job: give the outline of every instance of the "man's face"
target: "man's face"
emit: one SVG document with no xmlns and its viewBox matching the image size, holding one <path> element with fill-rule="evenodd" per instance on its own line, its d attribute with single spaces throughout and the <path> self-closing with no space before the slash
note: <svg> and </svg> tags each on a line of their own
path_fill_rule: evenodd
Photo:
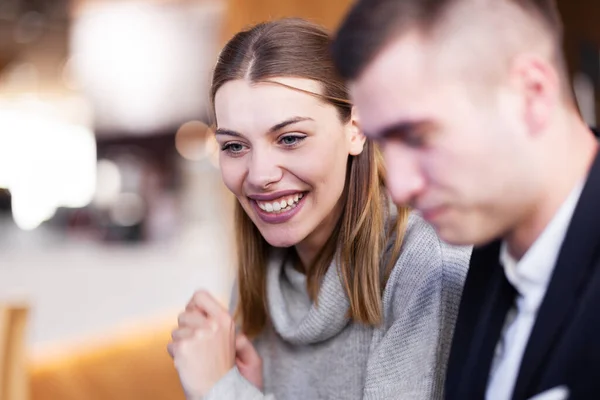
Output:
<svg viewBox="0 0 600 400">
<path fill-rule="evenodd" d="M 522 92 L 515 90 L 512 81 L 491 83 L 475 82 L 456 72 L 454 63 L 443 65 L 450 58 L 439 56 L 431 46 L 413 35 L 399 38 L 385 47 L 358 79 L 350 83 L 350 91 L 365 134 L 381 143 L 388 172 L 388 186 L 395 203 L 413 206 L 434 226 L 443 240 L 456 244 L 484 244 L 506 233 L 529 211 L 536 184 L 534 169 L 528 167 L 528 157 L 532 144 L 528 134 Z"/>
</svg>

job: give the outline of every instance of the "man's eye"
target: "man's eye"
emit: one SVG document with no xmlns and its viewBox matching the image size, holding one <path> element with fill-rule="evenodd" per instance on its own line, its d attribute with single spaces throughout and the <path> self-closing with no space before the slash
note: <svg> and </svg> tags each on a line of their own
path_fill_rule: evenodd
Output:
<svg viewBox="0 0 600 400">
<path fill-rule="evenodd" d="M 425 135 L 417 133 L 416 133 L 404 136 L 403 140 L 405 144 L 411 147 L 422 147 L 425 143 Z"/>
</svg>

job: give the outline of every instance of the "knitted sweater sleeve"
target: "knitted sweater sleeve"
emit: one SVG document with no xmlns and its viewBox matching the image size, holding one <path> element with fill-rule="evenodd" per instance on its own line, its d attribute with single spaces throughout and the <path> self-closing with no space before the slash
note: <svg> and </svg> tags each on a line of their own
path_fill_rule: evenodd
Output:
<svg viewBox="0 0 600 400">
<path fill-rule="evenodd" d="M 471 248 L 450 246 L 440 241 L 432 228 L 419 217 L 413 217 L 406 234 L 402 252 L 387 283 L 384 293 L 384 326 L 375 331 L 367 367 L 367 375 L 365 384 L 364 399 L 390 399 L 421 400 L 442 399 L 446 366 L 463 285 L 468 267 Z"/>
<path fill-rule="evenodd" d="M 241 375 L 236 367 L 233 367 L 207 394 L 203 400 L 275 400 L 274 396 L 264 395 L 261 391 L 248 381 Z"/>
</svg>

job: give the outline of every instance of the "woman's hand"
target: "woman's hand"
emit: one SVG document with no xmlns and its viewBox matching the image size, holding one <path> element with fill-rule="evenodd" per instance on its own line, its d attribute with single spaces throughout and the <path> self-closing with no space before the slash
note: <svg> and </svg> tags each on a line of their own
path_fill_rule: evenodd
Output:
<svg viewBox="0 0 600 400">
<path fill-rule="evenodd" d="M 239 334 L 236 338 L 236 365 L 241 375 L 261 391 L 263 390 L 262 367 L 262 360 L 256 351 L 249 339 L 244 334 Z"/>
<path fill-rule="evenodd" d="M 169 345 L 169 353 L 173 356 L 175 365 L 187 399 L 200 399 L 207 394 L 210 389 L 234 367 L 236 355 L 235 342 L 235 324 L 227 312 L 206 290 L 195 293 L 184 313 L 179 316 L 179 327 L 173 333 L 173 340 Z"/>
<path fill-rule="evenodd" d="M 235 364 L 244 378 L 262 390 L 262 361 L 251 342 L 242 334 L 235 336 L 235 327 L 233 321 L 225 309 L 208 293 L 203 290 L 195 294 L 186 307 L 185 311 L 178 318 L 178 328 L 173 331 L 172 336 L 173 340 L 168 346 L 169 353 L 173 357 L 185 392 L 189 399 L 204 396 Z"/>
</svg>

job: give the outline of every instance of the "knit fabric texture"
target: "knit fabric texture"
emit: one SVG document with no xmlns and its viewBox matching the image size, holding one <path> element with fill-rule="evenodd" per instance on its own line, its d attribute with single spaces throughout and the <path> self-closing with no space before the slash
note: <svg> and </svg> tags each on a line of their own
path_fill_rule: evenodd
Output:
<svg viewBox="0 0 600 400">
<path fill-rule="evenodd" d="M 375 399 L 442 399 L 446 367 L 463 285 L 469 263 L 471 248 L 446 244 L 440 240 L 431 226 L 415 213 L 411 213 L 401 252 L 383 292 L 383 309 L 384 321 L 380 326 L 372 327 L 356 323 L 348 319 L 349 303 L 338 274 L 338 267 L 333 262 L 323 280 L 316 304 L 310 300 L 306 287 L 306 277 L 285 260 L 285 250 L 274 251 L 268 264 L 267 293 L 270 323 L 254 344 L 263 361 L 264 393 L 257 389 L 234 368 L 205 395 L 205 400 Z"/>
</svg>

